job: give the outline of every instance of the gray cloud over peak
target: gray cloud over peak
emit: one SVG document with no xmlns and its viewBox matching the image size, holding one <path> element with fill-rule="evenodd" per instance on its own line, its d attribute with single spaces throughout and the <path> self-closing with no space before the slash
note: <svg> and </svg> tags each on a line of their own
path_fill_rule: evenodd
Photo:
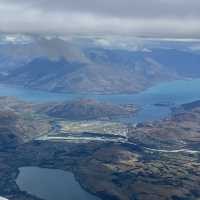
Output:
<svg viewBox="0 0 200 200">
<path fill-rule="evenodd" d="M 115 0 L 0 0 L 0 32 L 14 32 L 46 34 L 99 34 L 132 35 L 136 36 L 140 35 L 144 36 L 161 37 L 185 37 L 196 38 L 200 36 L 200 0 Z"/>
<path fill-rule="evenodd" d="M 200 16 L 199 10 L 200 6 L 200 2 L 197 0 L 188 0 L 190 1 L 182 0 L 100 0 L 57 0 L 2 0 L 3 3 L 9 2 L 10 5 L 15 4 L 20 6 L 23 5 L 34 8 L 49 12 L 50 11 L 63 11 L 63 12 L 67 11 L 84 12 L 97 14 L 103 14 L 116 16 L 135 17 L 148 17 L 167 16 L 171 17 L 174 16 L 178 17 L 193 16 Z"/>
</svg>

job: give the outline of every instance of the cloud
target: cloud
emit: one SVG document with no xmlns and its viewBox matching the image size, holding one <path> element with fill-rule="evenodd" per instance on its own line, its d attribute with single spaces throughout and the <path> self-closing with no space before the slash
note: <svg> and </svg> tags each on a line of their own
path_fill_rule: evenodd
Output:
<svg viewBox="0 0 200 200">
<path fill-rule="evenodd" d="M 69 34 L 88 35 L 122 35 L 137 36 L 160 37 L 193 38 L 198 38 L 200 35 L 200 0 L 194 0 L 187 1 L 183 0 L 100 0 L 102 1 L 96 0 L 45 0 L 0 0 L 0 32 L 19 33 L 46 34 L 56 34 L 65 35 Z"/>
</svg>

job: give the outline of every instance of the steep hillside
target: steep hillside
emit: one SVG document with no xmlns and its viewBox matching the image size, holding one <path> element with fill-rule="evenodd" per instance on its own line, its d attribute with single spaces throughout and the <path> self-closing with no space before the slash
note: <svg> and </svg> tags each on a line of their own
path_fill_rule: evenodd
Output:
<svg viewBox="0 0 200 200">
<path fill-rule="evenodd" d="M 125 106 L 117 105 L 106 103 L 101 103 L 94 100 L 86 99 L 82 99 L 84 100 L 80 100 L 74 101 L 55 104 L 51 104 L 42 106 L 41 105 L 40 112 L 45 113 L 50 116 L 58 118 L 64 118 L 68 120 L 92 120 L 116 117 L 123 116 L 128 116 L 133 115 L 134 112 L 136 112 L 136 108 L 130 105 L 129 106 Z"/>
<path fill-rule="evenodd" d="M 26 142 L 46 133 L 51 129 L 51 124 L 50 120 L 42 116 L 38 115 L 33 110 L 33 105 L 23 102 L 11 97 L 1 97 L 0 100 L 0 132 L 1 136 L 5 138 L 9 138 L 13 139 L 17 141 Z"/>
<path fill-rule="evenodd" d="M 146 60 L 150 63 L 161 67 L 165 70 L 171 73 L 172 77 L 175 73 L 181 77 L 200 77 L 200 55 L 196 52 L 189 51 L 177 49 L 173 49 L 155 48 L 148 51 L 138 51 L 116 50 L 107 50 L 109 49 L 87 49 L 86 54 L 91 60 L 100 64 L 111 63 L 116 66 L 125 67 L 133 67 L 138 65 L 136 64 Z M 148 73 L 154 73 L 157 68 L 153 67 L 149 69 L 145 62 L 143 66 L 138 66 L 138 70 Z"/>
<path fill-rule="evenodd" d="M 140 91 L 157 83 L 164 80 L 171 80 L 177 78 L 176 74 L 171 74 L 158 63 L 150 58 L 145 58 L 134 63 L 130 63 L 129 65 L 122 66 L 122 64 L 108 63 L 85 63 L 69 62 L 64 59 L 56 61 L 52 61 L 45 58 L 38 58 L 23 66 L 17 69 L 10 71 L 8 75 L 1 78 L 2 82 L 11 84 L 20 85 L 27 87 L 46 90 L 50 91 L 65 92 L 74 92 L 85 93 L 89 92 L 96 93 L 129 93 L 136 92 Z"/>
<path fill-rule="evenodd" d="M 169 149 L 167 150 L 176 149 L 184 149 L 199 150 L 200 138 L 199 130 L 200 126 L 200 101 L 195 101 L 195 102 L 184 104 L 174 109 L 173 115 L 168 119 L 152 122 L 154 123 L 147 123 L 139 124 L 135 127 L 131 128 L 130 127 L 129 136 L 130 141 L 135 142 L 139 144 L 150 148 L 159 149 Z"/>
<path fill-rule="evenodd" d="M 11 112 L 0 112 L 0 149 L 2 149 L 6 150 L 6 148 L 13 148 L 17 146 L 17 145 L 22 143 L 21 132 L 17 127 L 18 116 L 15 113 Z"/>
<path fill-rule="evenodd" d="M 131 93 L 138 92 L 158 83 L 164 81 L 169 81 L 177 79 L 196 78 L 200 78 L 200 56 L 198 52 L 190 51 L 185 48 L 183 50 L 179 49 L 160 48 L 159 47 L 147 49 L 130 50 L 126 49 L 106 49 L 102 47 L 86 46 L 77 45 L 76 41 L 70 42 L 64 41 L 60 39 L 52 39 L 36 38 L 28 44 L 8 44 L 0 45 L 0 82 L 31 88 L 60 92 L 87 93 Z"/>
</svg>

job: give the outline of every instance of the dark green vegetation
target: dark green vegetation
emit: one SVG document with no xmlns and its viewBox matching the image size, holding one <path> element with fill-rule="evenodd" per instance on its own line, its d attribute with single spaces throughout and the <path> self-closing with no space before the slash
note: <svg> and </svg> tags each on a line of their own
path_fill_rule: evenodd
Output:
<svg viewBox="0 0 200 200">
<path fill-rule="evenodd" d="M 5 98 L 1 98 L 0 105 L 0 143 L 2 148 L 0 148 L 0 195 L 11 200 L 37 200 L 37 198 L 20 191 L 15 182 L 18 172 L 18 168 L 24 166 L 37 166 L 46 168 L 59 169 L 73 172 L 76 178 L 83 187 L 90 192 L 96 194 L 104 200 L 194 200 L 200 198 L 200 137 L 199 133 L 200 127 L 200 108 L 198 104 L 184 110 L 184 108 L 178 109 L 171 118 L 159 122 L 151 123 L 139 124 L 135 127 L 130 126 L 127 141 L 121 142 L 117 142 L 96 141 L 84 143 L 75 143 L 63 141 L 45 141 L 33 140 L 38 137 L 38 132 L 44 128 L 43 134 L 46 134 L 51 128 L 52 123 L 55 119 L 48 116 L 40 111 L 42 105 L 37 105 L 18 101 L 15 99 Z M 34 126 L 34 120 L 39 121 L 41 125 Z"/>
</svg>

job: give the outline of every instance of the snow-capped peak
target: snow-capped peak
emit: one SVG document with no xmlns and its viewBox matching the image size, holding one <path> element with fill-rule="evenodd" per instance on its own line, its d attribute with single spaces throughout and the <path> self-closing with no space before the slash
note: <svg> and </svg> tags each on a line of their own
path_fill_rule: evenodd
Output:
<svg viewBox="0 0 200 200">
<path fill-rule="evenodd" d="M 0 35 L 0 43 L 3 44 L 26 44 L 32 42 L 33 38 L 30 36 L 18 34 L 9 34 L 7 35 Z"/>
</svg>

